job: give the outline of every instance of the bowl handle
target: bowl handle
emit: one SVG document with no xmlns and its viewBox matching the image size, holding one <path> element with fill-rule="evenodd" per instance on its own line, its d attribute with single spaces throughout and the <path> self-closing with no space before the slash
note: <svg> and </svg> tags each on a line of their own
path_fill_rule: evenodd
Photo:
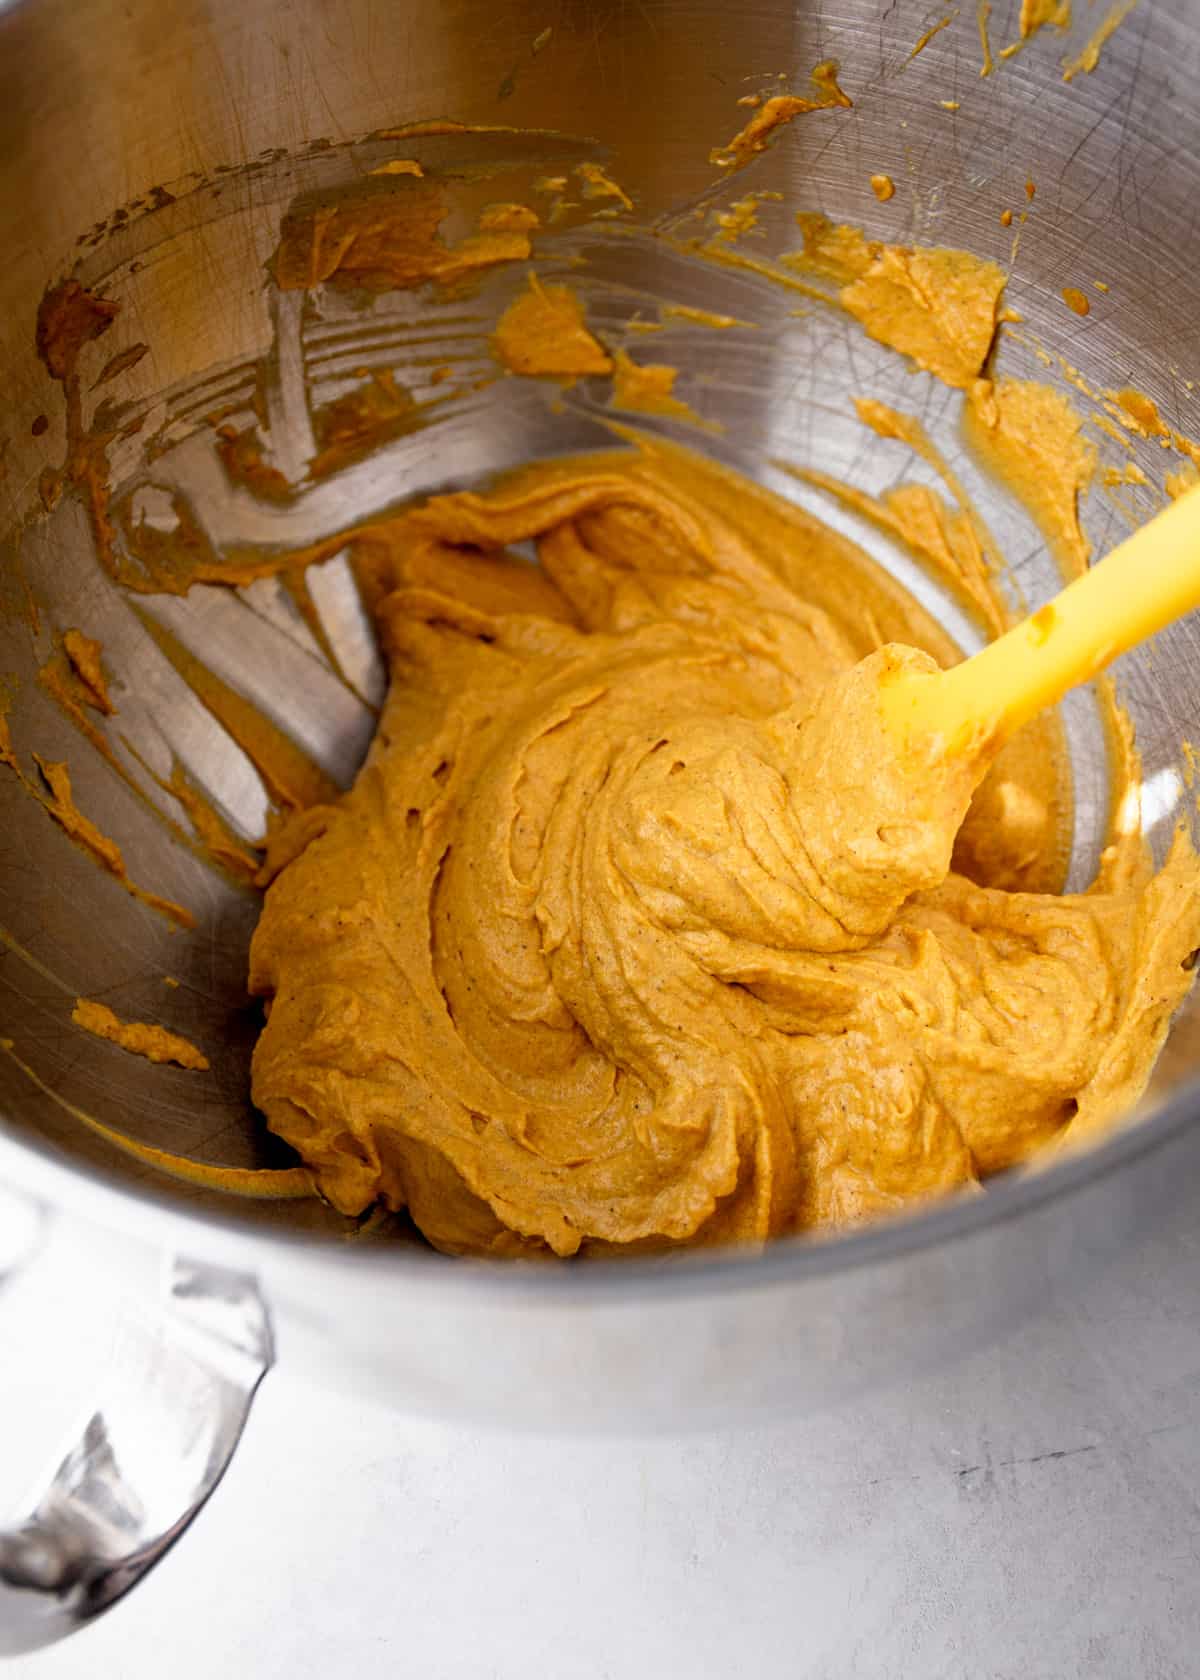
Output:
<svg viewBox="0 0 1200 1680">
<path fill-rule="evenodd" d="M 130 1308 L 123 1317 L 95 1407 L 51 1478 L 31 1500 L 28 1515 L 0 1531 L 0 1656 L 27 1652 L 61 1638 L 113 1604 L 148 1571 L 182 1533 L 220 1480 L 241 1434 L 258 1385 L 274 1359 L 269 1315 L 253 1277 L 176 1257 L 167 1264 L 158 1302 L 146 1309 Z"/>
</svg>

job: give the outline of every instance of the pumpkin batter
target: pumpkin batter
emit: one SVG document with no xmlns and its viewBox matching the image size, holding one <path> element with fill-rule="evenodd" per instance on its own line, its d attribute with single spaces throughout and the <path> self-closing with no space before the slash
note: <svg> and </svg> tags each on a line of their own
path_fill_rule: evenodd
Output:
<svg viewBox="0 0 1200 1680">
<path fill-rule="evenodd" d="M 251 952 L 251 989 L 270 1000 L 253 1067 L 254 1097 L 339 1210 L 405 1206 L 434 1246 L 455 1254 L 521 1255 L 634 1252 L 836 1226 L 978 1182 L 1075 1130 L 1091 1130 L 1128 1111 L 1143 1087 L 1200 943 L 1200 872 L 1184 838 L 1156 876 L 1133 844 L 1115 845 L 1086 895 L 1006 890 L 1004 881 L 1055 872 L 1066 792 L 1012 742 L 966 812 L 974 778 L 960 765 L 901 762 L 879 735 L 878 687 L 895 669 L 958 657 L 934 620 L 854 546 L 797 508 L 677 447 L 642 439 L 633 447 L 527 469 L 487 494 L 442 496 L 358 537 L 356 561 L 388 652 L 393 681 L 374 745 L 353 789 L 338 803 L 309 811 L 266 900 Z M 540 568 L 505 552 L 532 538 Z M 984 812 L 986 844 L 962 845 Z"/>
</svg>

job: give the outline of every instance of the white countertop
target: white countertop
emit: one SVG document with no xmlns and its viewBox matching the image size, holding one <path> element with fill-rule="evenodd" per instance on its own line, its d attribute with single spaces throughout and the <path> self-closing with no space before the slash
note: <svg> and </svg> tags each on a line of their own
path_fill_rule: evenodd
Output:
<svg viewBox="0 0 1200 1680">
<path fill-rule="evenodd" d="M 1185 1229 L 1126 1256 L 1081 1305 L 1059 1302 L 1003 1345 L 945 1372 L 834 1414 L 751 1429 L 648 1439 L 541 1439 L 439 1426 L 304 1386 L 283 1367 L 267 1376 L 229 1475 L 181 1542 L 125 1601 L 66 1643 L 7 1665 L 24 1680 L 205 1680 L 412 1674 L 424 1680 L 644 1680 L 645 1676 L 922 1680 L 1192 1680 L 1200 1665 L 1200 1236 Z M 11 1504 L 78 1414 L 109 1327 L 73 1269 L 50 1263 L 0 1296 L 0 1393 L 7 1429 L 0 1461 L 0 1498 Z"/>
</svg>

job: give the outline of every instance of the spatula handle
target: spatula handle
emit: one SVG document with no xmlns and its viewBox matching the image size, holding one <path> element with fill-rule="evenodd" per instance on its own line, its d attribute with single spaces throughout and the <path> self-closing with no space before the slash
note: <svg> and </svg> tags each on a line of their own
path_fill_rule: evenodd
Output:
<svg viewBox="0 0 1200 1680">
<path fill-rule="evenodd" d="M 1117 657 L 1200 604 L 1200 489 L 1197 485 L 1186 492 L 1020 624 L 951 670 L 929 676 L 904 677 L 882 696 L 888 715 L 905 730 L 938 739 L 949 753 L 998 744 L 1072 688 L 1091 679 Z"/>
</svg>

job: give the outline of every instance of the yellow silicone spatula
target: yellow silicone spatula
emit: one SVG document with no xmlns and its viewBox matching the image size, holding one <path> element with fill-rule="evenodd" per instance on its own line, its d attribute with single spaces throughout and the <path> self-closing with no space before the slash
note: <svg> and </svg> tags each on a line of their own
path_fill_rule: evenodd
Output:
<svg viewBox="0 0 1200 1680">
<path fill-rule="evenodd" d="M 1092 678 L 1121 654 L 1200 604 L 1200 486 L 1191 488 L 1033 614 L 985 648 L 946 672 L 904 673 L 880 691 L 885 718 L 909 741 L 935 742 L 947 756 L 989 756 L 1020 727 L 1075 686 Z"/>
</svg>

